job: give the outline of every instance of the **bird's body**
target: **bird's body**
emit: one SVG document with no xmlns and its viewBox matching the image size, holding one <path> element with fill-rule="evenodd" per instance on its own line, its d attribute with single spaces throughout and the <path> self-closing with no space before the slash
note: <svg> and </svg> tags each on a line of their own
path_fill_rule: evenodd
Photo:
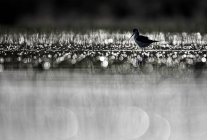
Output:
<svg viewBox="0 0 207 140">
<path fill-rule="evenodd" d="M 159 41 L 152 40 L 151 41 L 148 37 L 140 35 L 138 29 L 133 29 L 133 35 L 131 36 L 134 36 L 134 39 L 136 43 L 137 43 L 139 47 L 143 49 L 149 46 L 151 43 L 157 42 Z"/>
</svg>

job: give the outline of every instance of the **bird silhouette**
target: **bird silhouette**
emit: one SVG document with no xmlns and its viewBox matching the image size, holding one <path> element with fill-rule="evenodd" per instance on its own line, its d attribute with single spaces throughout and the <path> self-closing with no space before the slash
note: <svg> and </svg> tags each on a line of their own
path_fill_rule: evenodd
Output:
<svg viewBox="0 0 207 140">
<path fill-rule="evenodd" d="M 134 30 L 133 28 L 133 33 L 131 37 L 129 38 L 132 39 L 130 38 L 134 36 L 134 39 L 135 41 L 142 50 L 142 51 L 151 44 L 155 42 L 159 42 L 155 40 L 151 40 L 146 36 L 144 36 L 140 35 L 139 30 L 135 28 Z"/>
</svg>

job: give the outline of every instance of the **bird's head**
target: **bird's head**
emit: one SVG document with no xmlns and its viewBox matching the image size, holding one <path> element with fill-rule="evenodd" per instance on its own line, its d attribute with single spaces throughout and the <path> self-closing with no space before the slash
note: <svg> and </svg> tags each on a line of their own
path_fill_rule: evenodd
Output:
<svg viewBox="0 0 207 140">
<path fill-rule="evenodd" d="M 138 35 L 139 35 L 139 31 L 136 27 L 135 29 L 134 27 L 133 32 L 132 36 L 131 35 L 130 40 L 133 35 L 134 36 L 135 34 L 135 36 Z"/>
<path fill-rule="evenodd" d="M 135 28 L 134 30 L 133 28 L 133 34 L 139 34 L 139 30 Z"/>
</svg>

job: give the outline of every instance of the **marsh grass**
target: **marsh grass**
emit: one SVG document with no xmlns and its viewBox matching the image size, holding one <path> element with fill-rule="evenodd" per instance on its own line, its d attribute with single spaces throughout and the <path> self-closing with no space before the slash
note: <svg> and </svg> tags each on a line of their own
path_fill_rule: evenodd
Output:
<svg viewBox="0 0 207 140">
<path fill-rule="evenodd" d="M 5 69 L 23 69 L 38 68 L 46 70 L 53 68 L 57 68 L 88 69 L 88 71 L 98 73 L 120 73 L 124 74 L 131 73 L 147 73 L 158 72 L 166 75 L 173 74 L 174 68 L 182 73 L 187 69 L 192 68 L 199 62 L 203 70 L 206 67 L 207 35 L 198 32 L 192 33 L 188 33 L 184 32 L 180 33 L 148 32 L 143 34 L 154 40 L 158 40 L 159 42 L 153 44 L 143 52 L 141 50 L 133 40 L 134 39 L 129 40 L 132 33 L 130 31 L 124 32 L 111 32 L 104 30 L 92 30 L 84 33 L 71 31 L 58 32 L 26 32 L 6 33 L 0 34 L 0 56 L 1 72 Z"/>
</svg>

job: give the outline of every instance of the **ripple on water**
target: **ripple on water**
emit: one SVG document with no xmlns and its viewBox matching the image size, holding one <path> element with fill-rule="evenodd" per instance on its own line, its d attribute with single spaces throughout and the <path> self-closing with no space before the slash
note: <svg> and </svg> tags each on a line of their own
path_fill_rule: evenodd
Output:
<svg viewBox="0 0 207 140">
<path fill-rule="evenodd" d="M 168 140 L 170 138 L 171 132 L 171 127 L 169 121 L 161 116 L 157 114 L 151 114 L 150 117 L 150 123 L 148 131 L 143 136 L 140 140 Z"/>
<path fill-rule="evenodd" d="M 93 108 L 86 107 L 82 107 L 84 108 L 74 109 L 74 112 L 78 115 L 79 125 L 79 131 L 77 137 L 73 137 L 76 139 L 92 139 L 115 140 L 120 139 L 118 140 L 134 139 L 138 138 L 144 134 L 147 130 L 149 126 L 149 118 L 146 112 L 143 110 L 137 107 L 96 107 L 98 108 L 92 107 Z"/>
</svg>

